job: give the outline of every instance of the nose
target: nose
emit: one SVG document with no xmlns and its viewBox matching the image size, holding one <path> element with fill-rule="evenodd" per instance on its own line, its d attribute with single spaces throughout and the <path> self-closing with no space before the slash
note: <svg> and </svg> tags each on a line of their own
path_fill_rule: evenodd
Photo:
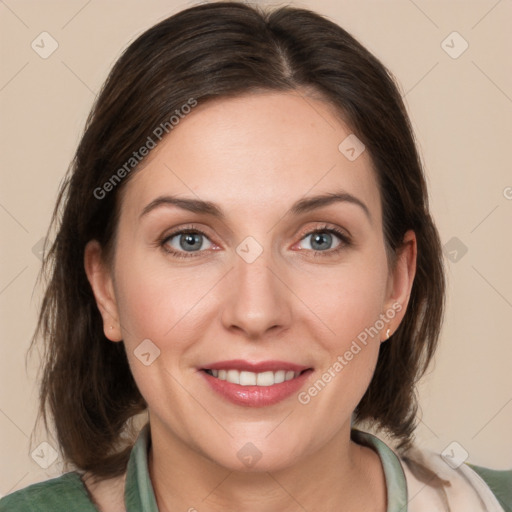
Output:
<svg viewBox="0 0 512 512">
<path fill-rule="evenodd" d="M 243 333 L 246 338 L 255 341 L 262 340 L 271 332 L 275 335 L 281 331 L 285 330 L 290 326 L 292 314 L 290 301 L 293 295 L 285 283 L 285 276 L 273 265 L 268 251 L 264 251 L 255 261 L 249 263 L 236 254 L 233 270 L 228 274 L 228 278 L 225 284 L 226 290 L 222 320 L 224 327 L 229 330 Z"/>
</svg>

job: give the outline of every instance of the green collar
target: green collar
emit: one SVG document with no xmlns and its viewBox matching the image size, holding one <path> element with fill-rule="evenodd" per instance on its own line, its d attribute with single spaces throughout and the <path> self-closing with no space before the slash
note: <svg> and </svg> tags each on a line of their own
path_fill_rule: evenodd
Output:
<svg viewBox="0 0 512 512">
<path fill-rule="evenodd" d="M 387 507 L 386 512 L 406 512 L 408 500 L 406 478 L 401 464 L 396 454 L 381 440 L 372 434 L 355 429 L 351 429 L 351 439 L 359 444 L 367 446 L 374 449 L 380 457 L 385 476 L 387 493 Z"/>
<path fill-rule="evenodd" d="M 149 474 L 148 463 L 148 453 L 151 442 L 149 423 L 147 423 L 142 429 L 132 450 L 127 467 L 125 487 L 125 498 L 126 512 L 159 512 Z"/>
<path fill-rule="evenodd" d="M 148 452 L 151 442 L 149 424 L 146 424 L 142 429 L 132 450 L 127 468 L 125 491 L 125 502 L 127 512 L 158 512 L 158 509 L 148 470 Z M 372 434 L 352 429 L 351 434 L 351 440 L 374 449 L 380 457 L 385 475 L 388 501 L 387 512 L 407 512 L 407 487 L 404 473 L 400 461 L 393 451 L 382 441 Z"/>
</svg>

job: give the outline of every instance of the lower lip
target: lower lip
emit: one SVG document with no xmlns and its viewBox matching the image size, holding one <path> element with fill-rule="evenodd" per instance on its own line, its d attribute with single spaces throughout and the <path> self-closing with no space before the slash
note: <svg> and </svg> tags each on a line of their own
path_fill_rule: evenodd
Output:
<svg viewBox="0 0 512 512">
<path fill-rule="evenodd" d="M 303 372 L 297 377 L 291 380 L 269 386 L 255 386 L 257 385 L 244 386 L 219 379 L 210 375 L 204 371 L 201 372 L 209 385 L 216 392 L 228 400 L 237 405 L 252 407 L 262 407 L 275 404 L 285 399 L 299 390 L 312 372 L 310 369 Z"/>
</svg>

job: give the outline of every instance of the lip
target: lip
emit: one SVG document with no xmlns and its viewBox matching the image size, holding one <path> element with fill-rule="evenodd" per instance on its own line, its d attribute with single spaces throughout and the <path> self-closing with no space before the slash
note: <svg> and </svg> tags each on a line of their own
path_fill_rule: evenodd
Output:
<svg viewBox="0 0 512 512">
<path fill-rule="evenodd" d="M 276 360 L 272 360 L 257 362 L 251 362 L 243 360 L 229 360 L 227 361 L 222 361 L 206 365 L 199 369 L 203 370 L 210 369 L 220 370 L 221 369 L 232 370 L 249 371 L 257 373 L 268 371 L 275 371 L 282 370 L 300 372 L 310 368 L 310 367 L 283 361 Z"/>
<path fill-rule="evenodd" d="M 200 373 L 213 391 L 234 404 L 249 407 L 263 407 L 272 405 L 280 402 L 297 392 L 302 387 L 313 371 L 311 367 L 304 366 L 282 361 L 266 361 L 255 363 L 239 360 L 231 360 L 211 364 L 200 369 Z M 296 372 L 303 372 L 298 376 L 290 380 L 270 386 L 244 386 L 219 379 L 207 373 L 205 369 L 233 369 L 258 373 L 267 371 L 290 370 Z"/>
</svg>

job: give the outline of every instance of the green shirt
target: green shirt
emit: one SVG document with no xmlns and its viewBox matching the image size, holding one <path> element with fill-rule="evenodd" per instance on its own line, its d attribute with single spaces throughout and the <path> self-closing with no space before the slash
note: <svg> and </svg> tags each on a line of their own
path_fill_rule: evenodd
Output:
<svg viewBox="0 0 512 512">
<path fill-rule="evenodd" d="M 7 496 L 0 500 L 0 512 L 99 512 L 91 500 L 78 472 L 68 472 L 62 476 L 26 487 Z M 124 495 L 127 512 L 158 512 L 157 504 L 149 475 L 147 457 L 150 441 L 149 425 L 146 425 L 141 431 L 133 448 L 128 462 Z M 400 459 L 384 442 L 371 434 L 352 429 L 352 438 L 355 442 L 368 446 L 376 451 L 381 460 L 385 475 L 388 501 L 387 512 L 407 512 L 408 496 L 407 482 Z M 503 511 L 512 512 L 512 471 L 496 471 L 468 465 L 486 484 L 501 505 Z M 451 512 L 458 512 L 453 507 Z"/>
</svg>

